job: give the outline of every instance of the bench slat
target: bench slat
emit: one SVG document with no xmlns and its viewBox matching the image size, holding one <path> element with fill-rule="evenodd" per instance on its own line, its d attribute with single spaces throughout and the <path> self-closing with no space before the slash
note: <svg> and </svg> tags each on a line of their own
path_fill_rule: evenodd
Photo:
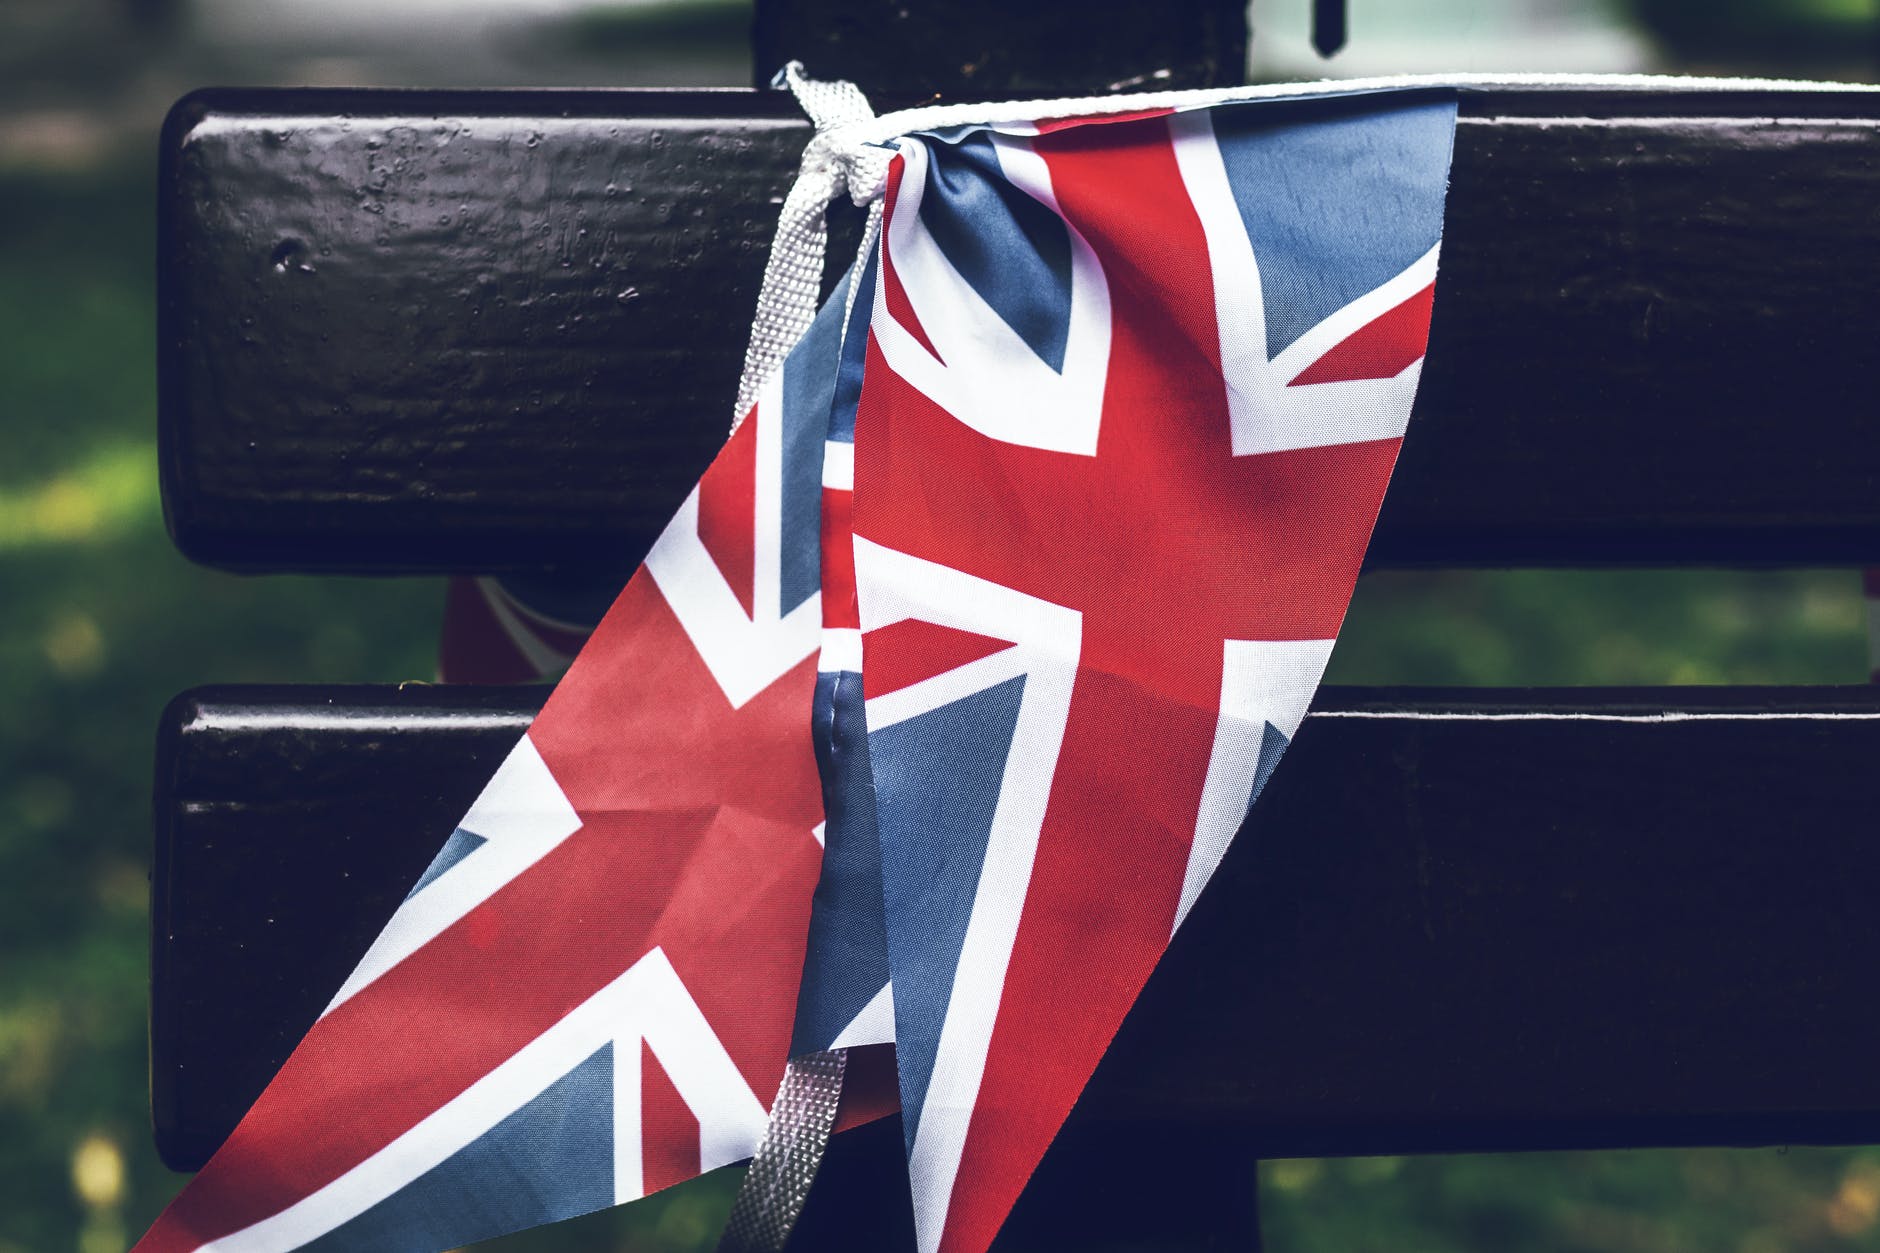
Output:
<svg viewBox="0 0 1880 1253">
<path fill-rule="evenodd" d="M 1880 847 L 1863 821 L 1880 746 L 1880 693 L 1871 689 L 1324 690 L 1255 812 L 1099 1070 L 1073 1124 L 1212 1130 L 1256 1156 L 1716 1143 L 1880 1141 L 1880 997 L 1873 996 L 1873 954 L 1880 951 Z M 160 727 L 153 924 L 152 1087 L 158 1146 L 172 1167 L 193 1168 L 207 1158 L 329 998 L 538 706 L 536 689 L 201 689 L 174 702 Z"/>
<path fill-rule="evenodd" d="M 178 545 L 200 562 L 248 570 L 495 571 L 562 565 L 631 567 L 721 441 L 776 208 L 807 133 L 787 96 L 747 92 L 361 92 L 296 90 L 200 92 L 173 111 L 163 146 L 161 316 L 162 473 L 168 514 Z M 1880 248 L 1871 213 L 1880 198 L 1880 100 L 1863 94 L 1471 92 L 1458 131 L 1442 276 L 1422 397 L 1370 557 L 1374 566 L 1880 563 L 1880 454 L 1872 380 L 1880 370 Z"/>
</svg>

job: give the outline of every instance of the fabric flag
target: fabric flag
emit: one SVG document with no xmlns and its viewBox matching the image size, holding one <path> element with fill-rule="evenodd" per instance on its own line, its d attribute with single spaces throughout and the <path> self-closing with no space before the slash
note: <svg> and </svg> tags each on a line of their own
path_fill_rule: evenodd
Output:
<svg viewBox="0 0 1880 1253">
<path fill-rule="evenodd" d="M 905 124 L 888 150 L 857 144 L 850 185 L 883 205 L 869 251 L 827 302 L 574 662 L 547 705 L 331 1004 L 225 1146 L 137 1246 L 144 1253 L 367 1249 L 427 1253 L 627 1200 L 754 1152 L 789 1056 L 894 1041 L 920 1249 L 984 1251 L 1303 718 L 1340 624 L 1410 411 L 1428 332 L 1454 114 L 1452 96 L 1424 93 L 1250 103 L 1182 95 L 1165 107 L 1036 121 Z M 791 217 L 821 192 L 788 200 L 779 243 L 821 249 L 821 231 Z M 805 186 L 836 188 L 824 130 L 805 159 Z M 497 624 L 523 615 L 488 586 L 476 588 Z M 803 323 L 762 308 L 758 335 Z M 797 300 L 815 286 L 772 258 Z M 845 1097 L 843 1123 L 884 1112 Z"/>
<path fill-rule="evenodd" d="M 1360 98 L 1300 105 L 1242 104 L 1121 118 L 960 129 L 903 140 L 889 174 L 880 268 L 856 424 L 853 521 L 863 685 L 907 1147 L 921 1251 L 985 1250 L 1302 719 L 1333 646 L 1410 412 L 1429 324 L 1455 111 L 1453 103 Z"/>
<path fill-rule="evenodd" d="M 862 659 L 851 528 L 854 468 L 854 431 L 874 300 L 876 266 L 859 267 L 852 318 L 842 344 L 823 473 L 822 562 L 824 632 L 813 717 L 814 735 L 823 780 L 826 810 L 825 855 L 814 903 L 792 1049 L 793 1057 L 823 1050 L 893 1042 L 894 1026 L 873 783 L 863 706 Z"/>
<path fill-rule="evenodd" d="M 819 874 L 822 809 L 809 719 L 819 642 L 818 503 L 830 392 L 840 293 L 705 475 L 528 730 L 347 982 L 230 1139 L 137 1246 L 141 1253 L 310 1249 L 430 1252 L 616 1204 L 753 1154 L 784 1070 L 813 891 Z"/>
</svg>

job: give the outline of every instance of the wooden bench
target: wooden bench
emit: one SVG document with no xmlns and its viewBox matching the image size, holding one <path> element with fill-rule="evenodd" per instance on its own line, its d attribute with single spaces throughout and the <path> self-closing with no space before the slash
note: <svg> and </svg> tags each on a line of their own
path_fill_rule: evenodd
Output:
<svg viewBox="0 0 1880 1253">
<path fill-rule="evenodd" d="M 721 444 L 776 210 L 810 130 L 782 92 L 215 92 L 188 97 L 174 109 L 164 135 L 160 312 L 163 485 L 173 536 L 191 558 L 233 570 L 395 573 L 632 567 Z M 1374 566 L 1862 563 L 1880 554 L 1880 454 L 1868 436 L 1880 309 L 1871 208 L 1880 198 L 1880 101 L 1866 94 L 1496 92 L 1466 94 L 1459 119 L 1437 305 L 1416 414 L 1370 554 Z"/>
<path fill-rule="evenodd" d="M 1009 1245 L 1257 1240 L 1250 1160 L 1262 1156 L 1656 1145 L 1880 1141 L 1880 998 L 1873 995 L 1880 847 L 1862 824 L 1880 744 L 1880 697 L 1864 689 L 1681 689 L 1516 691 L 1327 690 L 1010 1224 Z M 768 93 L 207 91 L 178 104 L 163 135 L 161 303 L 162 476 L 172 534 L 194 559 L 237 571 L 628 571 L 720 443 L 774 214 L 808 132 L 788 98 Z M 1372 566 L 1805 565 L 1880 563 L 1879 322 L 1880 99 L 1851 94 L 1500 91 L 1463 98 L 1429 366 L 1370 560 Z M 541 701 L 533 689 L 207 688 L 178 697 L 160 725 L 153 918 L 152 1101 L 160 1152 L 183 1170 L 206 1159 L 326 1001 Z M 908 1246 L 897 1130 L 880 1126 L 840 1137 L 797 1240 L 805 1248 Z M 1221 78 L 1220 4 L 1192 2 L 1147 33 L 1138 15 L 1103 58 L 1016 87 L 1087 86 L 1122 64 L 1175 64 L 1178 83 Z M 760 46 L 775 51 L 869 5 L 759 5 Z M 868 61 L 824 43 L 835 73 Z M 959 50 L 922 44 L 929 74 Z M 1213 1203 L 1163 1205 L 1168 1187 Z"/>
</svg>

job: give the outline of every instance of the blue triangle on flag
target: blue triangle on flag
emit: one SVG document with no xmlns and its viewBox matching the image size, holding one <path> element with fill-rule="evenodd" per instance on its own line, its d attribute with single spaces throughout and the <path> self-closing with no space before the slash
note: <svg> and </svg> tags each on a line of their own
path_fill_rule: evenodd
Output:
<svg viewBox="0 0 1880 1253">
<path fill-rule="evenodd" d="M 485 838 L 460 827 L 454 831 L 421 877 L 411 889 L 405 899 L 409 900 L 466 857 L 487 842 Z"/>
<path fill-rule="evenodd" d="M 826 672 L 818 675 L 812 725 L 819 768 L 825 781 L 826 846 L 811 917 L 808 956 L 798 996 L 792 1055 L 827 1049 L 889 983 L 881 886 L 882 869 L 865 719 L 863 687 L 859 672 Z"/>
<path fill-rule="evenodd" d="M 1289 745 L 1289 738 L 1271 723 L 1267 722 L 1264 728 L 1256 771 L 1248 802 L 1249 809 L 1259 798 L 1272 772 Z"/>
<path fill-rule="evenodd" d="M 1270 358 L 1332 314 L 1395 276 L 1428 252 L 1440 240 L 1455 112 L 1454 101 L 1407 106 L 1356 96 L 1283 110 L 1229 105 L 1213 110 L 1211 120 L 1230 184 L 1260 267 Z"/>
<path fill-rule="evenodd" d="M 528 1103 L 437 1166 L 352 1219 L 302 1247 L 302 1253 L 354 1253 L 362 1248 L 384 1253 L 428 1253 L 611 1206 L 615 1202 L 613 1162 L 613 1044 L 605 1045 Z"/>
<path fill-rule="evenodd" d="M 927 184 L 920 211 L 921 223 L 961 276 L 1047 365 L 1062 373 L 1069 335 L 1072 262 L 1069 230 L 1058 214 L 1012 183 L 1003 171 L 990 134 L 976 130 L 952 141 L 950 146 L 930 145 Z"/>
<path fill-rule="evenodd" d="M 827 434 L 828 441 L 852 444 L 867 351 L 869 321 L 874 302 L 876 275 L 879 265 L 878 254 L 873 251 L 857 273 L 852 271 L 849 280 L 855 286 L 849 325 L 841 347 Z"/>
<path fill-rule="evenodd" d="M 848 282 L 846 277 L 831 295 L 787 359 L 782 372 L 782 439 L 780 614 L 788 614 L 819 590 L 819 540 L 824 450 L 835 395 Z"/>
<path fill-rule="evenodd" d="M 895 1003 L 897 1060 L 901 1076 L 904 1132 L 912 1146 L 981 873 L 1026 680 L 1020 676 L 933 711 L 869 734 L 869 749 L 875 772 L 886 916 L 901 928 L 888 934 Z"/>
</svg>

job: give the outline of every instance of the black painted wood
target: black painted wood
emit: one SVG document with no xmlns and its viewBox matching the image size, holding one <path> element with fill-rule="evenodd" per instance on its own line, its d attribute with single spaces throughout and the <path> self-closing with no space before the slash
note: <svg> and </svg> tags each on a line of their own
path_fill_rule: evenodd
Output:
<svg viewBox="0 0 1880 1253">
<path fill-rule="evenodd" d="M 401 688 L 208 689 L 179 695 L 162 715 L 157 747 L 152 895 L 151 1101 L 156 1141 L 164 1161 L 177 1170 L 199 1168 L 239 1118 L 339 987 L 531 719 L 543 696 L 527 688 L 481 689 L 408 685 Z"/>
<path fill-rule="evenodd" d="M 760 87 L 787 61 L 801 58 L 812 77 L 853 80 L 867 92 L 952 100 L 1100 94 L 1130 87 L 1213 87 L 1243 82 L 1247 57 L 1248 7 L 1244 0 L 1092 0 L 1073 6 L 984 0 L 756 0 L 753 27 L 753 67 Z"/>
<path fill-rule="evenodd" d="M 632 565 L 722 439 L 775 209 L 807 133 L 788 98 L 768 93 L 214 91 L 186 98 L 171 115 L 163 145 L 160 364 L 164 495 L 174 538 L 196 560 L 236 569 L 398 572 Z M 1370 554 L 1373 565 L 1880 563 L 1880 449 L 1874 393 L 1880 326 L 1880 99 L 1858 94 L 1491 92 L 1465 96 L 1428 366 L 1408 442 Z"/>
<path fill-rule="evenodd" d="M 993 1243 L 993 1253 L 1056 1253 L 1071 1249 L 1113 1253 L 1261 1253 L 1256 1159 L 1234 1129 L 1148 1124 L 1130 1126 L 1125 1134 L 1088 1125 L 1075 1114 L 1039 1165 Z M 897 1115 L 847 1132 L 833 1138 L 788 1249 L 795 1253 L 895 1253 L 916 1248 L 903 1128 Z"/>
<path fill-rule="evenodd" d="M 1880 997 L 1873 996 L 1873 954 L 1880 950 L 1880 847 L 1863 821 L 1880 746 L 1880 690 L 1325 690 L 1222 868 L 1112 1047 L 1065 1134 L 1067 1143 L 1177 1133 L 1262 1156 L 1710 1143 L 1880 1141 Z M 203 689 L 178 698 L 161 724 L 153 930 L 152 1085 L 158 1144 L 167 1163 L 187 1169 L 207 1158 L 350 969 L 538 705 L 538 690 L 415 688 Z"/>
</svg>

